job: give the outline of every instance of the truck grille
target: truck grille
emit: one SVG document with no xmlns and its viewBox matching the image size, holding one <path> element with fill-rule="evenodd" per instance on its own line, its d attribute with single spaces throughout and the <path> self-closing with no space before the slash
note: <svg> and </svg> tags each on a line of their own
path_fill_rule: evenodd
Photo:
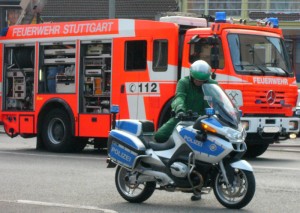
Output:
<svg viewBox="0 0 300 213">
<path fill-rule="evenodd" d="M 256 94 L 254 98 L 254 103 L 258 104 L 262 107 L 260 108 L 281 108 L 283 104 L 285 104 L 286 103 L 285 96 L 286 98 L 285 93 L 284 91 L 279 91 L 270 90 L 266 91 L 256 91 Z"/>
<path fill-rule="evenodd" d="M 242 109 L 245 114 L 284 114 L 287 116 L 292 116 L 292 107 L 294 107 L 296 103 L 297 95 L 295 92 L 294 88 L 282 86 L 277 89 L 272 89 L 269 87 L 265 89 L 253 90 L 244 88 L 243 93 L 243 100 L 244 104 Z"/>
</svg>

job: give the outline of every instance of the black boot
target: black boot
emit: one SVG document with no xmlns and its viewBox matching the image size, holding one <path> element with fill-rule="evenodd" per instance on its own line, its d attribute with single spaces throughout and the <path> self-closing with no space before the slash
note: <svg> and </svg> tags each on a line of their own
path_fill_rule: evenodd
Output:
<svg viewBox="0 0 300 213">
<path fill-rule="evenodd" d="M 195 194 L 191 196 L 191 201 L 196 201 L 201 200 L 201 194 Z"/>
</svg>

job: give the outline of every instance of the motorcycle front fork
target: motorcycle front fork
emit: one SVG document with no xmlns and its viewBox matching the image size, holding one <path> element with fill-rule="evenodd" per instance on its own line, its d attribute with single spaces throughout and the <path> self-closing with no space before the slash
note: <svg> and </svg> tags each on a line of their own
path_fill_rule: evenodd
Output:
<svg viewBox="0 0 300 213">
<path fill-rule="evenodd" d="M 223 178 L 228 188 L 230 185 L 229 180 L 228 180 L 225 168 L 223 161 L 220 161 L 219 164 Z"/>
<path fill-rule="evenodd" d="M 225 183 L 229 194 L 234 194 L 235 192 L 235 185 L 234 176 L 233 178 L 235 171 L 234 173 L 234 168 L 230 168 L 232 167 L 229 165 L 227 167 L 229 171 L 228 170 L 228 173 L 226 171 L 224 164 L 224 162 L 222 161 L 220 161 L 219 164 L 223 178 L 223 179 Z M 230 176 L 229 176 L 230 178 L 229 179 L 227 174 L 229 173 Z M 229 170 L 232 169 L 232 171 Z"/>
</svg>

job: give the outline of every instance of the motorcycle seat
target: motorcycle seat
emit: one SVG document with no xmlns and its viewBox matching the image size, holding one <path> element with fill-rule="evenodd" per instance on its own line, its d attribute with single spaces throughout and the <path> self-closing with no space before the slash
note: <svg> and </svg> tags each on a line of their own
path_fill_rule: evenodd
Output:
<svg viewBox="0 0 300 213">
<path fill-rule="evenodd" d="M 159 143 L 152 141 L 151 141 L 148 143 L 151 148 L 155 151 L 159 151 L 166 150 L 173 148 L 175 145 L 175 143 L 172 137 L 170 137 L 167 141 L 163 143 Z"/>
<path fill-rule="evenodd" d="M 144 120 L 125 119 L 120 119 L 122 120 L 117 120 L 116 127 L 116 129 L 127 132 L 138 137 L 142 136 L 143 134 L 147 134 L 155 132 L 154 131 L 154 125 L 152 121 Z"/>
<path fill-rule="evenodd" d="M 154 131 L 154 123 L 152 121 L 146 120 L 139 120 L 140 124 L 141 122 L 142 128 L 142 132 L 145 133 L 153 133 Z"/>
</svg>

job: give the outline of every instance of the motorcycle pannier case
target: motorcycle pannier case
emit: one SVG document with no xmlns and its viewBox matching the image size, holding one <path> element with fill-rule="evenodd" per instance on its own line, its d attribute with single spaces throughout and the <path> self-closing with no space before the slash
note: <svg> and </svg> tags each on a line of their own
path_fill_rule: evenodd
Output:
<svg viewBox="0 0 300 213">
<path fill-rule="evenodd" d="M 141 133 L 139 132 L 121 131 L 120 129 L 112 130 L 111 131 L 109 135 L 108 142 L 108 154 L 111 159 L 112 160 L 118 164 L 119 164 L 130 169 L 134 168 L 136 162 L 137 156 L 141 155 L 145 155 L 146 146 L 142 143 L 142 142 L 137 136 Z M 137 122 L 132 122 L 128 119 L 128 124 L 133 126 L 135 130 L 142 128 L 140 127 L 141 123 Z M 117 123 L 117 127 L 118 129 L 118 125 Z"/>
</svg>

